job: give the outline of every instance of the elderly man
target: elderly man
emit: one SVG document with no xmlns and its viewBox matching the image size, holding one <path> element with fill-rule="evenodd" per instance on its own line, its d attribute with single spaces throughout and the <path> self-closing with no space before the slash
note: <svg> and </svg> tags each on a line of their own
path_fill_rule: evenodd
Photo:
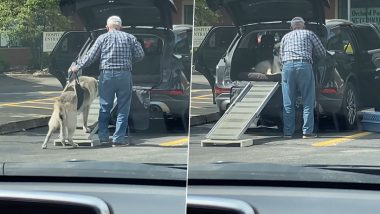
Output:
<svg viewBox="0 0 380 214">
<path fill-rule="evenodd" d="M 128 139 L 125 138 L 128 126 L 128 118 L 130 109 L 132 94 L 132 81 L 131 72 L 133 63 L 141 60 L 144 56 L 144 52 L 141 45 L 133 35 L 121 31 L 122 21 L 119 16 L 112 16 L 108 18 L 106 27 L 108 32 L 99 36 L 84 58 L 83 58 L 70 68 L 71 72 L 76 72 L 82 68 L 91 65 L 94 61 L 100 57 L 99 95 L 100 99 L 99 126 L 98 136 L 102 145 L 109 145 L 109 132 L 108 128 L 110 117 L 110 112 L 113 105 L 114 98 L 116 93 L 118 109 L 116 128 L 114 133 L 112 142 L 114 147 L 119 146 L 124 146 L 128 144 Z"/>
<path fill-rule="evenodd" d="M 312 65 L 313 63 L 313 56 L 322 57 L 326 55 L 326 51 L 318 37 L 311 31 L 305 29 L 304 20 L 300 17 L 296 17 L 291 20 L 291 27 L 292 31 L 286 34 L 281 40 L 280 55 L 280 59 L 283 65 L 282 76 L 282 84 L 283 102 L 284 108 L 283 112 L 284 132 L 284 137 L 289 138 L 293 136 L 295 129 L 295 112 L 296 92 L 299 91 L 302 97 L 303 107 L 303 117 L 304 121 L 303 128 L 303 138 L 312 138 L 317 137 L 314 132 L 314 116 L 315 94 L 315 83 Z"/>
</svg>

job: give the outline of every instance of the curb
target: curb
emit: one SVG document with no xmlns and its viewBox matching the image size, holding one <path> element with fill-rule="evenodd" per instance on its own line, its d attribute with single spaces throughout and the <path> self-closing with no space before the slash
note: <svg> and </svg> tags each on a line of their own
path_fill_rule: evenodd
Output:
<svg viewBox="0 0 380 214">
<path fill-rule="evenodd" d="M 219 120 L 220 118 L 220 116 L 218 112 L 214 112 L 216 113 L 212 113 L 204 115 L 192 116 L 190 119 L 190 126 L 194 126 L 206 124 L 215 122 Z"/>
<path fill-rule="evenodd" d="M 40 127 L 48 125 L 49 120 L 50 118 L 50 116 L 46 116 L 44 117 L 43 117 L 31 119 L 20 121 L 11 122 L 4 124 L 0 125 L 0 135 L 2 135 L 20 131 L 23 131 L 29 129 Z"/>
</svg>

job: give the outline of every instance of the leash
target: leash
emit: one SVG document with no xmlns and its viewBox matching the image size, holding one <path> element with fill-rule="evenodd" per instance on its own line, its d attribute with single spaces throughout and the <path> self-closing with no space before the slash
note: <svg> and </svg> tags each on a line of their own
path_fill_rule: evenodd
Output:
<svg viewBox="0 0 380 214">
<path fill-rule="evenodd" d="M 77 98 L 77 110 L 79 110 L 83 103 L 84 99 L 84 90 L 80 85 L 79 78 L 77 72 L 68 72 L 68 75 L 65 90 L 64 88 L 64 92 L 69 85 L 70 84 L 70 80 L 74 74 L 74 80 L 75 82 L 74 87 Z M 76 64 L 76 60 L 70 65 L 72 66 Z"/>
</svg>

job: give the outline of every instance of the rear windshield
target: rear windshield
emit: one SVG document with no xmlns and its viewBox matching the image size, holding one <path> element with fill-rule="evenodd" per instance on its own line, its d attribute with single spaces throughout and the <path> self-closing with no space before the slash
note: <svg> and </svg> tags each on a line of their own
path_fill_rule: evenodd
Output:
<svg viewBox="0 0 380 214">
<path fill-rule="evenodd" d="M 361 48 L 361 49 L 366 50 L 380 49 L 380 40 L 379 33 L 376 29 L 369 26 L 361 25 L 357 25 L 356 27 L 357 31 L 357 35 L 359 44 Z"/>
<path fill-rule="evenodd" d="M 314 15 L 313 8 L 313 4 L 308 0 L 289 0 L 285 2 L 277 0 L 248 0 L 244 1 L 239 1 L 231 3 L 231 7 L 233 11 L 239 11 L 241 15 L 238 19 L 241 19 L 241 23 L 251 23 L 264 22 L 269 20 L 276 21 L 288 21 L 297 16 L 302 17 L 307 20 L 313 19 Z"/>
</svg>

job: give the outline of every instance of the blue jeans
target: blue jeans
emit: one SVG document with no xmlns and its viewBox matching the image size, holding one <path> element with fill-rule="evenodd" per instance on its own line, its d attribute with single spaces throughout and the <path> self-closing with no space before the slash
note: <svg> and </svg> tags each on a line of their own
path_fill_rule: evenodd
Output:
<svg viewBox="0 0 380 214">
<path fill-rule="evenodd" d="M 114 100 L 116 94 L 118 110 L 116 126 L 116 129 L 113 136 L 113 143 L 125 143 L 125 137 L 127 133 L 128 123 L 128 119 L 130 108 L 132 96 L 132 85 L 133 87 L 131 72 L 127 71 L 122 71 L 102 70 L 99 79 L 99 97 L 100 102 L 99 121 L 99 128 L 98 135 L 101 142 L 109 142 L 109 132 L 108 127 L 109 123 Z"/>
<path fill-rule="evenodd" d="M 314 116 L 315 94 L 315 83 L 314 78 L 313 69 L 311 64 L 307 62 L 290 62 L 284 62 L 282 73 L 282 82 L 283 104 L 284 108 L 283 111 L 284 135 L 293 135 L 295 131 L 295 106 L 297 91 L 301 94 L 303 106 L 303 117 L 304 121 L 303 126 L 303 134 L 309 134 L 313 133 L 314 129 Z"/>
</svg>

